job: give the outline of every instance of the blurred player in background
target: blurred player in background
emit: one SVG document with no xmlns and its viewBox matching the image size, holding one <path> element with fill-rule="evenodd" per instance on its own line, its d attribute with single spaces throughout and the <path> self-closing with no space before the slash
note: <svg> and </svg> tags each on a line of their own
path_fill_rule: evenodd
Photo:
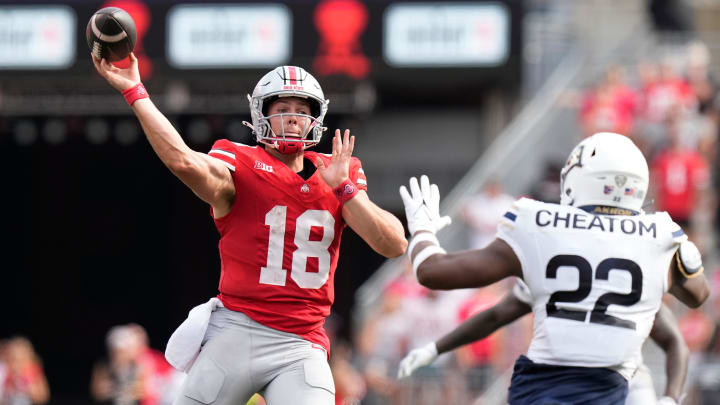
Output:
<svg viewBox="0 0 720 405">
<path fill-rule="evenodd" d="M 211 212 L 220 235 L 219 247 L 222 264 L 218 301 L 211 301 L 205 317 L 193 318 L 193 313 L 177 332 L 180 349 L 168 347 L 165 355 L 186 351 L 191 354 L 199 350 L 199 344 L 189 344 L 201 329 L 202 351 L 187 364 L 168 358 L 172 364 L 190 372 L 176 404 L 243 404 L 256 392 L 262 392 L 268 404 L 334 404 L 334 383 L 327 360 L 330 340 L 322 327 L 334 298 L 333 278 L 337 263 L 342 230 L 347 224 L 376 251 L 387 257 L 400 256 L 408 246 L 400 220 L 373 204 L 366 193 L 367 183 L 360 161 L 352 155 L 355 140 L 349 130 L 335 131 L 331 156 L 305 150 L 320 141 L 328 103 L 318 82 L 304 69 L 292 66 L 277 67 L 261 78 L 250 97 L 251 127 L 260 145 L 250 146 L 223 140 L 217 141 L 208 154 L 192 151 L 163 114 L 154 106 L 141 83 L 137 60 L 131 53 L 129 69 L 120 69 L 93 57 L 96 70 L 116 89 L 122 92 L 138 118 L 153 149 L 166 166 L 200 198 L 211 206 Z"/>
<path fill-rule="evenodd" d="M 642 153 L 627 137 L 612 133 L 598 133 L 582 141 L 571 153 L 561 173 L 561 204 L 550 204 L 522 198 L 505 214 L 498 228 L 497 237 L 487 248 L 447 254 L 440 246 L 435 233 L 450 221 L 439 214 L 439 190 L 425 177 L 410 180 L 410 193 L 405 186 L 400 188 L 412 237 L 408 250 L 418 280 L 427 287 L 437 289 L 481 287 L 511 276 L 522 278 L 529 288 L 534 319 L 533 337 L 527 356 L 520 356 L 515 365 L 509 393 L 509 404 L 541 405 L 549 403 L 624 404 L 628 390 L 628 381 L 638 368 L 642 345 L 649 334 L 664 293 L 669 292 L 688 306 L 697 307 L 707 299 L 709 292 L 699 251 L 667 213 L 646 214 L 641 210 L 649 182 L 648 166 Z"/>
<path fill-rule="evenodd" d="M 476 341 L 484 339 L 503 327 L 531 312 L 532 298 L 528 287 L 519 278 L 511 291 L 498 304 L 475 315 L 438 340 L 413 350 L 401 361 L 397 378 L 409 377 L 416 369 L 430 364 L 440 355 Z M 650 336 L 666 354 L 666 388 L 663 397 L 658 404 L 675 404 L 675 398 L 681 398 L 688 367 L 689 352 L 674 316 L 667 306 L 662 305 L 655 317 Z M 640 367 L 630 381 L 626 405 L 648 405 L 656 402 L 656 397 L 650 373 L 646 366 L 640 362 Z"/>
<path fill-rule="evenodd" d="M 158 404 L 155 400 L 150 397 L 150 370 L 142 365 L 139 359 L 141 348 L 137 334 L 126 325 L 120 325 L 112 328 L 107 332 L 106 341 L 108 357 L 96 363 L 92 371 L 90 388 L 92 397 L 97 403 L 128 404 Z"/>
<path fill-rule="evenodd" d="M 43 370 L 42 363 L 31 342 L 26 337 L 17 336 L 5 341 L 0 341 L 0 404 L 6 405 L 45 404 L 50 400 L 50 392 L 49 385 Z"/>
<path fill-rule="evenodd" d="M 469 245 L 471 249 L 478 249 L 487 246 L 494 238 L 495 229 L 502 216 L 509 208 L 515 200 L 514 197 L 504 192 L 501 183 L 495 179 L 490 179 L 482 190 L 469 198 L 462 206 L 462 217 L 469 227 Z"/>
</svg>

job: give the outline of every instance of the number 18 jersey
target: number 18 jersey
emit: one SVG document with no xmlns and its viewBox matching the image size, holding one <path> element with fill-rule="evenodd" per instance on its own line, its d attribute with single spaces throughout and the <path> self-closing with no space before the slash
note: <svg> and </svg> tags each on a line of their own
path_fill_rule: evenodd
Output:
<svg viewBox="0 0 720 405">
<path fill-rule="evenodd" d="M 610 215 L 621 210 L 604 207 L 596 207 L 600 214 L 590 213 L 575 207 L 545 203 L 522 198 L 506 213 L 498 228 L 497 236 L 512 247 L 522 266 L 523 278 L 530 290 L 532 308 L 534 316 L 533 337 L 527 356 L 534 362 L 552 365 L 613 368 L 629 379 L 636 369 L 641 358 L 641 346 L 649 334 L 663 295 L 667 290 L 668 268 L 678 245 L 687 238 L 679 226 L 672 221 L 667 213 L 628 215 Z"/>
<path fill-rule="evenodd" d="M 231 169 L 237 196 L 229 213 L 214 220 L 220 235 L 219 248 L 222 266 L 218 297 L 226 308 L 242 312 L 255 321 L 271 328 L 298 335 L 329 350 L 329 340 L 322 326 L 334 300 L 334 275 L 337 264 L 341 234 L 345 225 L 342 215 L 342 206 L 317 170 L 307 181 L 260 147 L 249 146 L 219 139 L 208 155 L 218 159 Z M 350 180 L 361 190 L 367 190 L 366 179 L 359 160 L 352 157 L 349 170 Z M 306 164 L 314 164 L 315 158 L 320 157 L 327 166 L 331 162 L 328 155 L 305 151 Z"/>
</svg>

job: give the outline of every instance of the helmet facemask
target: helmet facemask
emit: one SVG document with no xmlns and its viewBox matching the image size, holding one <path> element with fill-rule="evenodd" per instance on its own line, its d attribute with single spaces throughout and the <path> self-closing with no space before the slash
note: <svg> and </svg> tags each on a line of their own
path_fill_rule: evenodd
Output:
<svg viewBox="0 0 720 405">
<path fill-rule="evenodd" d="M 258 142 L 275 147 L 283 154 L 292 154 L 311 147 L 319 143 L 322 132 L 313 130 L 319 127 L 324 129 L 322 122 L 312 115 L 296 113 L 277 113 L 270 115 L 262 115 L 259 120 L 263 133 L 257 135 Z M 304 123 L 300 128 L 300 133 L 298 138 L 296 134 L 290 135 L 286 134 L 286 124 L 288 121 L 288 117 L 295 117 L 296 121 Z M 280 132 L 276 133 L 273 129 L 271 123 L 274 118 L 280 121 Z"/>
</svg>

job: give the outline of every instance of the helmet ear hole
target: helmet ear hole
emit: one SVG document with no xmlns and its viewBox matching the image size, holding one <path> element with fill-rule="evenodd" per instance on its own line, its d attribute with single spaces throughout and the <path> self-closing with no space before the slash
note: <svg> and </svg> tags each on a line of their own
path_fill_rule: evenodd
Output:
<svg viewBox="0 0 720 405">
<path fill-rule="evenodd" d="M 593 149 L 593 150 L 590 156 L 593 157 L 594 157 L 596 153 L 596 149 Z"/>
</svg>

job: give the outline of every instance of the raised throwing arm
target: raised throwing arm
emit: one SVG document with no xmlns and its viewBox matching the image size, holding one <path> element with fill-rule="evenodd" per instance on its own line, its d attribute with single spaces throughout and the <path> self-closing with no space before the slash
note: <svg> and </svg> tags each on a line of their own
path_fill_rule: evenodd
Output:
<svg viewBox="0 0 720 405">
<path fill-rule="evenodd" d="M 205 154 L 191 150 L 184 142 L 180 135 L 165 116 L 160 112 L 149 98 L 142 98 L 132 103 L 132 108 L 140 123 L 154 151 L 166 166 L 201 199 L 212 206 L 217 217 L 222 216 L 229 211 L 235 196 L 235 189 L 230 170 L 218 160 L 210 157 Z M 93 57 L 93 62 L 98 73 L 107 80 L 110 85 L 119 91 L 123 91 L 139 84 L 141 80 L 136 57 L 131 52 L 130 57 L 130 67 L 123 69 L 118 68 L 104 60 L 99 60 Z"/>
</svg>

